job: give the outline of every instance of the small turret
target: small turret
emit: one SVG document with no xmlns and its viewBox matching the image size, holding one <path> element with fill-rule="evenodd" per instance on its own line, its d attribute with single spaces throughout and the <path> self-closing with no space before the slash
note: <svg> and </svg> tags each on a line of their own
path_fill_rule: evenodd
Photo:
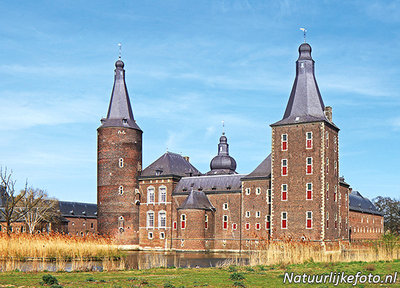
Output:
<svg viewBox="0 0 400 288">
<path fill-rule="evenodd" d="M 218 145 L 218 155 L 213 158 L 210 164 L 210 169 L 212 170 L 208 172 L 207 175 L 231 174 L 237 174 L 235 170 L 236 170 L 236 162 L 234 158 L 229 155 L 229 145 L 227 142 L 227 137 L 226 137 L 224 132 L 223 132 Z"/>
</svg>

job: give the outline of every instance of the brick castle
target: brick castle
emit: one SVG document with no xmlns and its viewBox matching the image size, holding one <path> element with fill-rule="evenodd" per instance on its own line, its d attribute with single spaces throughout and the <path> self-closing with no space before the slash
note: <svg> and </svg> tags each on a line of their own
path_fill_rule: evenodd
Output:
<svg viewBox="0 0 400 288">
<path fill-rule="evenodd" d="M 304 43 L 299 46 L 299 57 L 296 63 L 296 76 L 287 106 L 282 119 L 272 125 L 272 142 L 271 153 L 249 174 L 237 174 L 236 161 L 229 154 L 229 144 L 224 132 L 219 140 L 218 153 L 210 162 L 210 171 L 203 174 L 190 163 L 188 158 L 175 153 L 167 152 L 147 167 L 142 170 L 142 131 L 134 118 L 125 82 L 124 64 L 120 59 L 116 62 L 115 79 L 107 116 L 98 129 L 98 164 L 97 217 L 99 233 L 115 236 L 120 244 L 145 249 L 174 250 L 235 250 L 250 249 L 262 239 L 291 239 L 295 241 L 326 241 L 376 239 L 383 233 L 383 218 L 370 201 L 352 189 L 339 174 L 339 129 L 332 120 L 332 108 L 324 105 L 314 74 L 314 61 L 311 56 L 311 45 Z"/>
</svg>

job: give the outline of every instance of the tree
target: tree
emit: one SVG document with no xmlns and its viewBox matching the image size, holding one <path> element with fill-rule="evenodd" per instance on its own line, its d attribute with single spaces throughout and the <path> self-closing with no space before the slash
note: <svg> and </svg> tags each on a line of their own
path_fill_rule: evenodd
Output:
<svg viewBox="0 0 400 288">
<path fill-rule="evenodd" d="M 389 197 L 382 197 L 380 196 L 374 199 L 373 198 L 374 203 L 378 210 L 379 211 L 383 213 L 384 217 L 384 221 L 385 231 L 389 230 L 393 233 L 395 233 L 400 234 L 400 200 L 392 199 Z"/>
<path fill-rule="evenodd" d="M 15 190 L 15 185 L 16 181 L 12 179 L 12 171 L 8 172 L 6 167 L 4 170 L 0 166 L 0 185 L 2 206 L 0 210 L 2 218 L 6 224 L 7 235 L 9 235 L 11 231 L 11 223 L 19 221 L 23 218 L 27 211 L 20 208 L 21 202 L 25 196 L 27 191 L 27 182 L 24 190 L 17 194 Z"/>
<path fill-rule="evenodd" d="M 27 211 L 22 217 L 28 227 L 30 235 L 34 232 L 36 227 L 41 223 L 46 222 L 54 222 L 57 218 L 57 212 L 58 202 L 57 200 L 48 198 L 46 192 L 40 189 L 29 188 L 25 195 L 20 202 L 21 208 L 23 211 Z"/>
</svg>

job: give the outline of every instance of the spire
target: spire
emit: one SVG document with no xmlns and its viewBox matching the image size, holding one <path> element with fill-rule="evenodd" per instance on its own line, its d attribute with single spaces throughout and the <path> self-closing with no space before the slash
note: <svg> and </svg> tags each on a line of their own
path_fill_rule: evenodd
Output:
<svg viewBox="0 0 400 288">
<path fill-rule="evenodd" d="M 208 175 L 225 174 L 236 174 L 236 162 L 234 158 L 229 155 L 229 145 L 227 142 L 227 137 L 225 136 L 225 132 L 223 132 L 222 135 L 219 140 L 218 148 L 218 152 L 217 156 L 214 157 L 210 163 L 210 169 L 212 170 L 207 173 Z"/>
<path fill-rule="evenodd" d="M 283 118 L 270 126 L 307 122 L 324 121 L 329 121 L 325 116 L 324 111 L 325 107 L 315 78 L 314 69 L 314 61 L 311 56 L 311 47 L 308 43 L 304 43 L 299 46 L 299 57 L 296 63 L 296 75 L 290 96 Z"/>
<path fill-rule="evenodd" d="M 102 124 L 102 127 L 123 127 L 136 129 L 141 130 L 134 119 L 133 115 L 130 101 L 125 81 L 125 77 L 124 62 L 120 59 L 115 62 L 116 69 L 114 71 L 114 84 L 108 111 L 107 118 L 101 120 Z"/>
</svg>

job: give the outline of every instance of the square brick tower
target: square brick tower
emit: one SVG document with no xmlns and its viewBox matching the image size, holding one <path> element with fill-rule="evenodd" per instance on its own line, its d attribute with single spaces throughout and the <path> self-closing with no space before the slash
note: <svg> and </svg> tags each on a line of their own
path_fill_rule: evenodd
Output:
<svg viewBox="0 0 400 288">
<path fill-rule="evenodd" d="M 325 107 L 314 75 L 314 61 L 311 56 L 311 45 L 304 43 L 299 46 L 299 57 L 296 63 L 296 76 L 288 103 L 282 120 L 272 124 L 271 183 L 272 196 L 271 213 L 271 239 L 311 240 L 316 241 L 332 240 L 342 238 L 340 221 L 341 217 L 339 182 L 338 133 L 339 129 L 332 121 L 332 112 L 331 107 Z"/>
<path fill-rule="evenodd" d="M 102 124 L 98 129 L 98 158 L 97 181 L 98 229 L 99 233 L 117 238 L 119 244 L 134 245 L 138 245 L 139 233 L 139 210 L 135 200 L 136 195 L 139 194 L 139 184 L 137 179 L 142 168 L 142 131 L 136 123 L 134 119 L 125 81 L 125 76 L 124 63 L 119 59 L 116 64 L 114 84 L 107 116 L 107 118 L 101 120 Z"/>
</svg>

